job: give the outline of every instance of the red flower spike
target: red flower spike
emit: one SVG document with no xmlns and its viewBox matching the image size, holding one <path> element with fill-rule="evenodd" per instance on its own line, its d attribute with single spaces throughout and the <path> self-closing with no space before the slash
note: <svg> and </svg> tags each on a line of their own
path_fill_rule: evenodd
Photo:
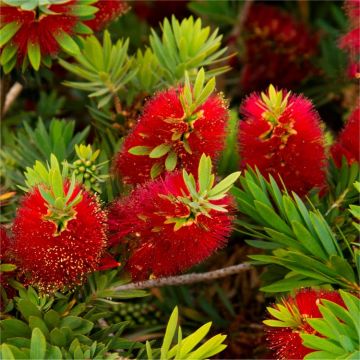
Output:
<svg viewBox="0 0 360 360">
<path fill-rule="evenodd" d="M 242 169 L 248 166 L 257 167 L 264 176 L 272 175 L 276 181 L 281 177 L 289 191 L 295 191 L 299 196 L 303 196 L 314 187 L 322 188 L 325 184 L 325 172 L 326 162 L 324 148 L 323 136 L 320 126 L 320 119 L 310 101 L 304 97 L 281 91 L 276 91 L 274 87 L 270 86 L 268 92 L 260 95 L 256 93 L 251 94 L 243 103 L 240 110 L 244 117 L 244 121 L 240 121 L 239 137 L 241 164 Z"/>
<path fill-rule="evenodd" d="M 340 134 L 337 141 L 331 148 L 331 153 L 336 165 L 340 168 L 342 163 L 342 158 L 345 157 L 350 165 L 354 162 L 360 162 L 360 106 L 351 113 L 351 114 L 344 128 Z"/>
<path fill-rule="evenodd" d="M 97 269 L 106 244 L 105 231 L 105 225 L 106 217 L 95 197 L 84 191 L 77 185 L 72 195 L 76 196 L 81 191 L 83 199 L 73 208 L 77 215 L 68 222 L 66 228 L 58 235 L 57 228 L 53 221 L 46 219 L 48 209 L 43 198 L 40 193 L 39 188 L 35 188 L 31 193 L 24 198 L 18 211 L 13 225 L 14 243 L 14 251 L 21 271 L 28 276 L 29 283 L 37 286 L 44 292 L 49 293 L 65 287 L 71 287 L 82 283 L 87 274 Z"/>
<path fill-rule="evenodd" d="M 240 173 L 232 174 L 213 188 L 214 177 L 211 173 L 211 161 L 209 157 L 202 156 L 200 160 L 198 182 L 184 170 L 183 174 L 176 172 L 167 175 L 164 179 L 148 182 L 143 187 L 138 187 L 127 197 L 113 203 L 109 211 L 109 224 L 110 240 L 112 244 L 123 243 L 127 244 L 130 252 L 130 256 L 127 266 L 134 280 L 141 280 L 153 276 L 159 277 L 176 274 L 185 270 L 202 261 L 218 249 L 224 246 L 232 228 L 232 214 L 233 207 L 232 198 L 226 194 Z"/>
<path fill-rule="evenodd" d="M 288 297 L 282 300 L 282 304 L 278 304 L 268 308 L 269 311 L 273 318 L 263 322 L 268 325 L 267 332 L 267 340 L 269 348 L 273 351 L 277 359 L 303 359 L 309 353 L 315 351 L 304 346 L 300 334 L 306 333 L 313 334 L 317 332 L 305 321 L 309 318 L 321 318 L 322 316 L 317 305 L 321 304 L 321 300 L 328 300 L 344 307 L 346 307 L 339 293 L 335 291 L 326 291 L 322 290 L 318 291 L 307 289 L 302 289 L 293 297 Z M 280 323 L 283 323 L 282 327 Z"/>
<path fill-rule="evenodd" d="M 247 59 L 242 71 L 241 82 L 242 92 L 247 93 L 256 90 L 263 90 L 271 83 L 277 86 L 291 89 L 298 86 L 311 75 L 315 73 L 315 69 L 310 59 L 316 54 L 318 39 L 304 24 L 299 23 L 289 14 L 276 7 L 262 4 L 254 4 L 251 7 L 244 26 L 245 48 Z"/>
<path fill-rule="evenodd" d="M 98 32 L 104 28 L 110 23 L 115 20 L 119 17 L 124 14 L 129 10 L 129 6 L 125 1 L 121 0 L 99 0 L 92 5 L 99 9 L 94 18 L 90 20 L 83 22 L 93 30 L 93 31 Z"/>
<path fill-rule="evenodd" d="M 106 245 L 106 214 L 102 211 L 95 195 L 88 193 L 75 183 L 74 175 L 71 182 L 63 181 L 59 165 L 56 159 L 52 154 L 50 167 L 48 170 L 39 162 L 26 173 L 26 182 L 28 186 L 33 186 L 30 192 L 23 200 L 18 210 L 13 225 L 14 244 L 13 249 L 20 270 L 28 279 L 29 283 L 35 285 L 42 291 L 48 293 L 81 284 L 88 273 L 97 270 Z"/>
<path fill-rule="evenodd" d="M 130 184 L 143 183 L 148 180 L 155 178 L 165 171 L 171 171 L 183 168 L 195 174 L 201 155 L 205 153 L 215 160 L 223 148 L 226 135 L 225 131 L 228 118 L 228 111 L 224 99 L 218 95 L 210 95 L 215 85 L 213 78 L 203 88 L 204 76 L 204 69 L 200 70 L 193 89 L 189 85 L 188 79 L 185 87 L 167 90 L 159 93 L 145 105 L 143 113 L 133 131 L 125 140 L 123 147 L 116 157 L 114 165 L 114 171 L 121 176 L 124 182 Z"/>
<path fill-rule="evenodd" d="M 71 54 L 75 53 L 80 50 L 73 38 L 76 35 L 91 34 L 91 29 L 84 25 L 82 21 L 85 18 L 92 15 L 97 11 L 96 7 L 91 6 L 91 1 L 86 4 L 82 4 L 81 0 L 69 0 L 59 4 L 52 4 L 50 3 L 39 6 L 34 2 L 28 2 L 24 0 L 24 4 L 11 6 L 3 3 L 0 6 L 0 16 L 1 30 L 4 35 L 4 42 L 0 45 L 5 47 L 3 47 L 0 61 L 4 68 L 4 71 L 9 72 L 15 66 L 17 62 L 27 66 L 27 59 L 34 69 L 38 71 L 41 61 L 48 66 L 51 61 L 51 57 L 55 56 L 61 49 Z"/>
</svg>

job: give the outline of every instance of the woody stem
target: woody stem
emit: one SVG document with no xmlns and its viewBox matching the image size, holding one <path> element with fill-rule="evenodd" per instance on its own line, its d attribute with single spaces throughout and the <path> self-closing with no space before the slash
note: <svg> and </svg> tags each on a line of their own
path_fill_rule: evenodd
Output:
<svg viewBox="0 0 360 360">
<path fill-rule="evenodd" d="M 252 269 L 251 265 L 247 263 L 240 264 L 216 270 L 203 273 L 194 273 L 176 276 L 154 279 L 132 283 L 125 285 L 120 286 L 113 289 L 115 291 L 119 291 L 141 289 L 145 289 L 154 287 L 175 286 L 209 281 L 240 273 Z"/>
</svg>

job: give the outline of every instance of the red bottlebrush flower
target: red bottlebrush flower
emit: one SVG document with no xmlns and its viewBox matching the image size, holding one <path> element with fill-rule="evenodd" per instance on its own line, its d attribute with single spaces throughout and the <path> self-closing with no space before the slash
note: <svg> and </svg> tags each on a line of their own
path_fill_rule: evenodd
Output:
<svg viewBox="0 0 360 360">
<path fill-rule="evenodd" d="M 121 0 L 99 0 L 92 5 L 99 9 L 94 18 L 90 20 L 85 21 L 85 24 L 91 28 L 92 30 L 96 32 L 101 30 L 105 27 L 110 23 L 125 13 L 129 10 L 129 6 L 125 1 Z"/>
<path fill-rule="evenodd" d="M 309 289 L 299 290 L 295 297 L 289 297 L 283 300 L 281 305 L 276 305 L 272 308 L 268 308 L 269 312 L 276 317 L 276 310 L 287 315 L 288 323 L 284 322 L 284 327 L 272 327 L 272 320 L 268 320 L 263 323 L 269 325 L 267 329 L 267 340 L 269 347 L 275 354 L 277 359 L 303 359 L 309 353 L 315 351 L 304 346 L 301 339 L 300 334 L 305 333 L 313 334 L 317 332 L 307 323 L 306 319 L 311 318 L 321 318 L 322 316 L 317 305 L 321 304 L 321 300 L 327 300 L 335 303 L 341 306 L 346 307 L 339 293 L 335 291 L 325 291 L 323 290 L 317 291 Z"/>
<path fill-rule="evenodd" d="M 19 269 L 27 278 L 28 283 L 38 286 L 42 292 L 50 292 L 80 284 L 88 273 L 97 270 L 106 245 L 106 214 L 101 209 L 96 197 L 85 190 L 75 183 L 75 177 L 71 182 L 63 180 L 57 159 L 51 155 L 51 167 L 47 170 L 39 161 L 26 174 L 26 184 L 31 187 L 31 191 L 23 200 L 17 212 L 13 225 L 14 244 L 13 248 Z"/>
<path fill-rule="evenodd" d="M 183 168 L 195 174 L 201 155 L 205 153 L 215 160 L 223 148 L 226 135 L 225 131 L 228 118 L 227 107 L 223 98 L 218 95 L 212 95 L 192 112 L 188 113 L 181 100 L 184 88 L 178 89 L 173 88 L 159 93 L 146 104 L 143 113 L 134 129 L 126 138 L 122 149 L 116 156 L 114 167 L 115 172 L 120 175 L 125 183 L 131 184 L 142 183 L 161 174 L 165 170 L 170 171 Z"/>
<path fill-rule="evenodd" d="M 260 4 L 256 4 L 251 7 L 244 26 L 245 47 L 246 55 L 245 65 L 242 71 L 241 80 L 241 86 L 244 93 L 256 90 L 263 90 L 271 83 L 277 86 L 291 89 L 300 85 L 301 82 L 305 80 L 315 72 L 315 69 L 311 62 L 311 57 L 315 55 L 317 48 L 317 37 L 304 25 L 295 21 L 292 16 L 284 12 L 277 7 Z"/>
<path fill-rule="evenodd" d="M 109 211 L 109 224 L 110 240 L 112 244 L 123 243 L 129 245 L 130 257 L 127 266 L 132 275 L 133 279 L 139 280 L 147 278 L 151 275 L 158 277 L 172 275 L 183 271 L 200 262 L 209 256 L 216 250 L 224 246 L 232 228 L 232 198 L 226 193 L 239 175 L 238 173 L 231 175 L 213 188 L 214 175 L 211 175 L 211 159 L 204 156 L 200 160 L 199 171 L 207 165 L 208 173 L 201 170 L 197 184 L 191 174 L 176 172 L 169 174 L 163 179 L 147 182 L 143 187 L 138 187 L 127 197 L 113 203 Z M 222 185 L 223 189 L 219 192 Z"/>
<path fill-rule="evenodd" d="M 3 261 L 8 257 L 8 256 L 10 241 L 8 237 L 6 229 L 2 226 L 0 226 L 0 260 Z"/>
<path fill-rule="evenodd" d="M 5 33 L 2 53 L 0 61 L 7 73 L 15 66 L 16 62 L 23 62 L 26 64 L 27 58 L 35 70 L 38 70 L 41 60 L 48 64 L 51 57 L 55 55 L 62 49 L 72 54 L 76 53 L 79 49 L 72 37 L 78 34 L 87 34 L 91 33 L 91 29 L 87 27 L 81 22 L 84 17 L 95 13 L 98 9 L 88 4 L 81 4 L 81 0 L 69 0 L 59 4 L 50 4 L 37 7 L 36 3 L 32 2 L 29 10 L 24 5 L 27 5 L 26 0 L 22 5 L 12 6 L 1 3 L 0 8 L 0 20 L 2 33 Z"/>
<path fill-rule="evenodd" d="M 340 167 L 342 163 L 342 158 L 345 157 L 350 165 L 354 162 L 360 162 L 360 107 L 359 107 L 353 111 L 350 116 L 336 143 L 331 147 L 331 153 L 336 165 Z"/>
<path fill-rule="evenodd" d="M 301 96 L 275 90 L 273 86 L 269 86 L 268 95 L 253 93 L 245 100 L 240 109 L 244 117 L 244 121 L 240 121 L 239 137 L 241 164 L 243 168 L 247 166 L 258 168 L 264 176 L 272 175 L 276 180 L 280 174 L 288 190 L 294 191 L 300 196 L 304 195 L 314 187 L 323 187 L 325 182 L 325 175 L 324 171 L 326 164 L 322 132 L 320 126 L 319 117 L 309 100 Z"/>
<path fill-rule="evenodd" d="M 348 73 L 351 78 L 360 78 L 360 70 L 359 72 L 360 64 L 359 58 L 360 56 L 360 26 L 359 22 L 360 14 L 360 0 L 345 0 L 345 8 L 350 24 L 350 28 L 349 32 L 340 38 L 339 48 L 343 49 L 349 53 L 350 63 Z"/>
</svg>

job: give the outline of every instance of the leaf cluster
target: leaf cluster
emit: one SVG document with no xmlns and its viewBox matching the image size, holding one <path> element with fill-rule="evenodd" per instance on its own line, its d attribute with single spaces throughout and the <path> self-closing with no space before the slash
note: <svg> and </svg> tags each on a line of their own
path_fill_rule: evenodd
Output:
<svg viewBox="0 0 360 360">
<path fill-rule="evenodd" d="M 287 270 L 282 279 L 262 288 L 263 291 L 274 292 L 283 292 L 290 291 L 295 288 L 330 284 L 334 286 L 350 289 L 358 289 L 358 277 L 360 268 L 359 257 L 359 250 L 346 244 L 342 248 L 338 237 L 319 210 L 307 208 L 306 204 L 295 193 L 289 194 L 280 190 L 275 180 L 270 176 L 269 182 L 257 171 L 249 169 L 240 177 L 241 189 L 235 187 L 232 192 L 236 199 L 239 211 L 252 221 L 239 218 L 236 222 L 239 231 L 255 239 L 246 241 L 249 245 L 266 250 L 266 254 L 249 256 L 258 264 L 276 264 Z"/>
<path fill-rule="evenodd" d="M 54 154 L 60 163 L 65 160 L 72 161 L 75 151 L 74 152 L 75 145 L 85 141 L 90 129 L 88 126 L 80 132 L 75 133 L 75 121 L 52 119 L 47 130 L 42 119 L 40 117 L 34 129 L 26 122 L 23 122 L 23 129 L 18 130 L 12 144 L 5 145 L 0 151 L 0 167 L 3 173 L 14 183 L 19 185 L 24 184 L 24 178 L 22 174 L 27 167 L 31 167 L 37 161 L 44 162 L 48 161 L 50 154 Z"/>
<path fill-rule="evenodd" d="M 304 359 L 322 359 L 326 358 L 337 359 L 358 359 L 360 355 L 360 325 L 358 319 L 360 308 L 360 301 L 359 297 L 350 293 L 340 290 L 341 296 L 345 304 L 346 308 L 327 300 L 322 300 L 318 307 L 323 318 L 306 319 L 311 327 L 318 332 L 315 334 L 300 334 L 303 341 L 303 345 L 315 351 L 308 354 Z"/>
<path fill-rule="evenodd" d="M 98 98 L 98 107 L 102 108 L 121 91 L 125 92 L 125 87 L 136 74 L 137 68 L 132 66 L 134 59 L 128 56 L 129 39 L 125 41 L 120 39 L 113 45 L 109 32 L 105 31 L 103 37 L 103 44 L 101 45 L 98 39 L 94 36 L 90 36 L 83 40 L 83 47 L 80 53 L 74 56 L 76 63 L 70 63 L 60 58 L 59 63 L 67 70 L 86 80 L 85 82 L 76 82 L 66 81 L 63 83 L 67 86 L 82 90 L 90 93 L 89 98 Z"/>
<path fill-rule="evenodd" d="M 146 354 L 148 360 L 157 359 L 165 360 L 172 359 L 200 359 L 198 360 L 206 359 L 217 354 L 226 348 L 226 345 L 222 343 L 226 339 L 226 335 L 219 334 L 214 336 L 199 346 L 198 346 L 209 332 L 211 326 L 211 322 L 204 325 L 187 337 L 183 338 L 181 328 L 178 324 L 178 310 L 176 306 L 170 317 L 165 333 L 162 344 L 160 349 L 153 349 L 149 341 L 146 342 Z M 172 346 L 173 341 L 177 341 L 176 344 Z M 139 357 L 143 358 L 140 352 Z"/>
</svg>

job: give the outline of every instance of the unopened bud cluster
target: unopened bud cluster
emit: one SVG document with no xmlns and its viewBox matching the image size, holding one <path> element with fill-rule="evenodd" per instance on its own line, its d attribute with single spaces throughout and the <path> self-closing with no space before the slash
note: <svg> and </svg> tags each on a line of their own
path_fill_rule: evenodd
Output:
<svg viewBox="0 0 360 360">
<path fill-rule="evenodd" d="M 152 326 L 156 325 L 161 324 L 161 311 L 158 310 L 155 305 L 147 303 L 139 303 L 135 304 L 131 303 L 120 303 L 115 306 L 114 309 L 115 316 L 109 319 L 109 322 L 114 323 L 118 323 L 124 321 L 129 321 L 129 326 L 132 327 Z"/>
</svg>

